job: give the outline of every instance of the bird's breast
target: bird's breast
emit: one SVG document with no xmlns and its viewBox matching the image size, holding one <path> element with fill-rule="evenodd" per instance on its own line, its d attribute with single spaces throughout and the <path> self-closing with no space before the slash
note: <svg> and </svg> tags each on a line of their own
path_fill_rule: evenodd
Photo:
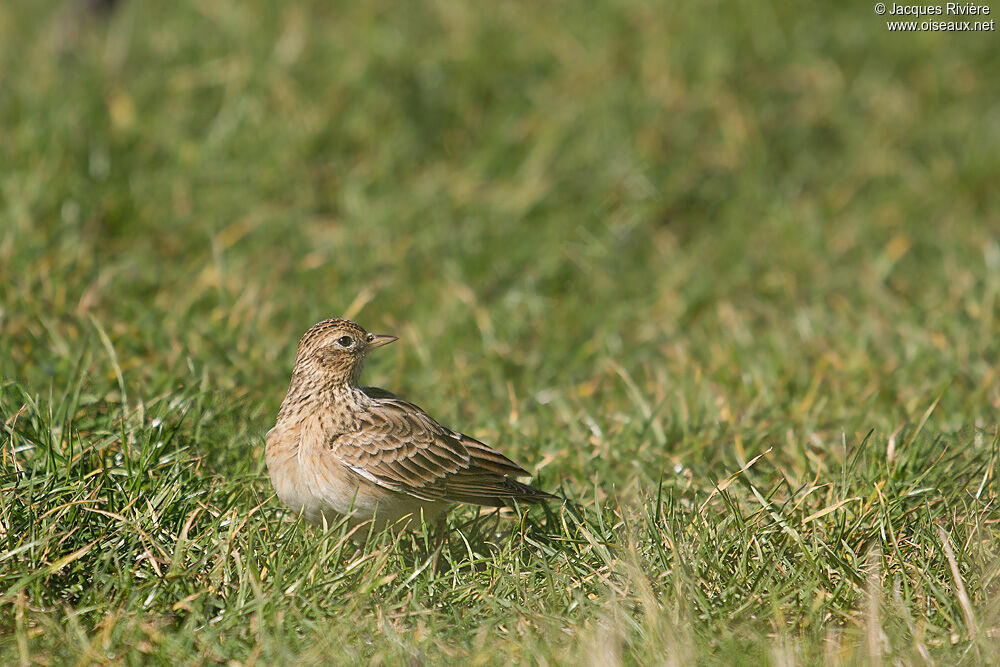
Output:
<svg viewBox="0 0 1000 667">
<path fill-rule="evenodd" d="M 445 509 L 443 505 L 423 502 L 411 496 L 384 488 L 367 480 L 350 470 L 329 448 L 329 431 L 319 420 L 308 419 L 293 425 L 278 424 L 267 434 L 266 461 L 271 482 L 279 499 L 293 511 L 312 523 L 321 524 L 325 518 L 327 523 L 333 523 L 343 516 L 350 516 L 355 523 L 375 518 L 380 523 L 393 522 L 407 515 L 419 516 L 422 511 L 426 519 L 435 518 Z"/>
</svg>

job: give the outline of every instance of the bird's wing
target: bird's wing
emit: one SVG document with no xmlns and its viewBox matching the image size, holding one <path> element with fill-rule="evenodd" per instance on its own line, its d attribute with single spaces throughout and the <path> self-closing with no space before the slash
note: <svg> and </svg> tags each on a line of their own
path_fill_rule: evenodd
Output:
<svg viewBox="0 0 1000 667">
<path fill-rule="evenodd" d="M 389 395 L 385 397 L 379 396 L 372 407 L 359 415 L 359 428 L 333 437 L 330 441 L 331 452 L 357 475 L 382 487 L 407 494 L 428 501 L 448 501 L 500 506 L 513 499 L 525 501 L 541 501 L 552 496 L 510 478 L 530 474 L 512 461 L 487 445 L 439 424 L 417 406 Z"/>
<path fill-rule="evenodd" d="M 390 391 L 378 387 L 370 386 L 366 386 L 361 388 L 364 393 L 371 398 L 376 399 L 382 399 L 386 398 L 393 399 L 397 399 L 398 397 Z"/>
</svg>

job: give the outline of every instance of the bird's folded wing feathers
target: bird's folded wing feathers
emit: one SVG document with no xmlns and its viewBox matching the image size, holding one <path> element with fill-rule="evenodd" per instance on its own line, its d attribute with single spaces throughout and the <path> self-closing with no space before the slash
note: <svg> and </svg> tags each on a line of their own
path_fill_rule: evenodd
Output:
<svg viewBox="0 0 1000 667">
<path fill-rule="evenodd" d="M 428 501 L 440 500 L 502 506 L 505 500 L 542 500 L 551 496 L 507 477 L 530 474 L 508 458 L 481 442 L 440 425 L 417 406 L 397 398 L 378 397 L 373 408 L 360 415 L 360 429 L 334 435 L 329 443 L 333 454 L 358 475 L 380 486 Z"/>
</svg>

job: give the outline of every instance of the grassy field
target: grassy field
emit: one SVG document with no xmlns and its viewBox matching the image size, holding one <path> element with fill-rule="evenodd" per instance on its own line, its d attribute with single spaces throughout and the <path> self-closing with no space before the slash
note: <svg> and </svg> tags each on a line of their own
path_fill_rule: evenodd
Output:
<svg viewBox="0 0 1000 667">
<path fill-rule="evenodd" d="M 996 475 L 1000 444 L 1000 71 L 996 33 L 890 34 L 870 4 L 589 2 L 125 2 L 104 19 L 52 2 L 0 3 L 0 664 L 260 662 L 610 664 L 978 664 L 1000 660 L 1000 513 Z M 287 386 L 298 337 L 315 321 L 340 314 L 403 340 L 370 360 L 364 380 L 400 392 L 443 421 L 496 445 L 582 508 L 579 516 L 558 505 L 496 515 L 457 508 L 436 571 L 431 531 L 352 542 L 341 526 L 311 529 L 285 514 L 266 477 L 262 443 Z"/>
</svg>

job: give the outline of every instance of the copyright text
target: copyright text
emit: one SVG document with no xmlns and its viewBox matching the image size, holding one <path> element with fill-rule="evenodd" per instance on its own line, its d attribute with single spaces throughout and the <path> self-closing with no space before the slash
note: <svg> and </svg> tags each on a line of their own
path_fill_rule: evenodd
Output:
<svg viewBox="0 0 1000 667">
<path fill-rule="evenodd" d="M 888 31 L 909 32 L 937 31 L 956 32 L 976 32 L 995 31 L 995 19 L 985 19 L 992 13 L 990 6 L 971 3 L 948 3 L 936 5 L 906 5 L 878 2 L 874 8 L 877 15 L 887 15 L 904 19 L 928 17 L 923 20 L 897 20 L 885 21 Z M 949 20 L 935 20 L 938 16 Z M 956 20 L 967 16 L 969 20 Z"/>
</svg>

